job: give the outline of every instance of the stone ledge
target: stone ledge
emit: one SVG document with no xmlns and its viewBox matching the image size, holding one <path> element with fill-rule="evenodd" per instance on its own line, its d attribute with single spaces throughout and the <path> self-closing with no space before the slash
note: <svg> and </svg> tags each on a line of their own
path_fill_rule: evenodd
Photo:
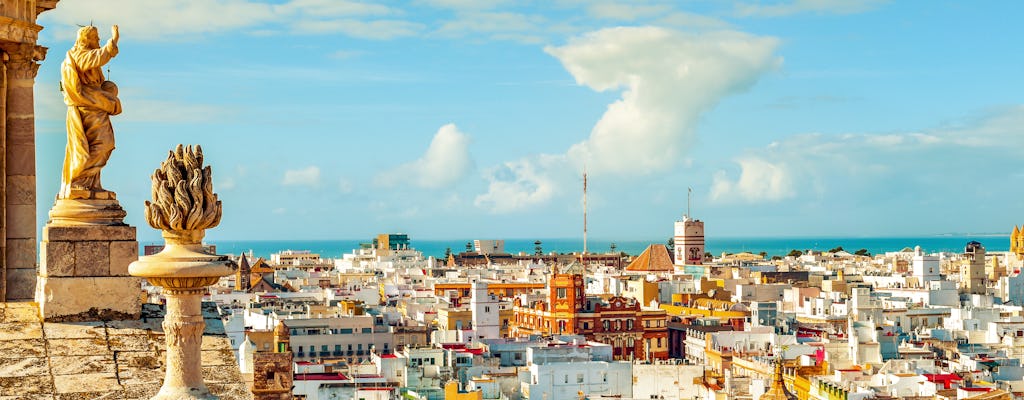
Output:
<svg viewBox="0 0 1024 400">
<path fill-rule="evenodd" d="M 47 399 L 149 399 L 160 389 L 164 375 L 165 353 L 155 350 L 164 343 L 164 336 L 158 332 L 165 310 L 158 304 L 146 304 L 138 308 L 145 311 L 146 319 L 119 320 L 103 322 L 66 323 L 40 322 L 36 303 L 0 303 L 0 312 L 13 311 L 18 318 L 14 321 L 0 322 L 0 330 L 12 335 L 0 334 L 0 400 Z M 237 368 L 228 336 L 207 333 L 202 336 L 202 353 L 203 375 L 212 394 L 224 399 L 253 399 Z M 209 331 L 224 331 L 220 320 L 207 319 Z M 212 304 L 204 302 L 204 310 L 212 310 Z M 50 371 L 43 369 L 44 361 Z"/>
<path fill-rule="evenodd" d="M 129 277 L 47 277 L 41 276 L 37 278 L 36 298 L 42 318 L 49 322 L 63 321 L 67 322 L 128 319 L 135 319 L 139 317 L 141 302 L 141 279 Z"/>
</svg>

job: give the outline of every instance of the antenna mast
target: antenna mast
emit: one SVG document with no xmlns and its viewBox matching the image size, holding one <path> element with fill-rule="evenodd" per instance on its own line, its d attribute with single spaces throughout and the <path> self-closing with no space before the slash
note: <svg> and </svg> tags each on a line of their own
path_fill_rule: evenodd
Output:
<svg viewBox="0 0 1024 400">
<path fill-rule="evenodd" d="M 583 255 L 587 254 L 587 175 L 586 170 L 584 167 L 583 178 Z M 580 260 L 583 261 L 585 265 L 585 260 Z"/>
<path fill-rule="evenodd" d="M 692 188 L 688 186 L 687 203 L 687 211 L 686 215 L 688 219 L 691 215 L 691 204 Z"/>
</svg>

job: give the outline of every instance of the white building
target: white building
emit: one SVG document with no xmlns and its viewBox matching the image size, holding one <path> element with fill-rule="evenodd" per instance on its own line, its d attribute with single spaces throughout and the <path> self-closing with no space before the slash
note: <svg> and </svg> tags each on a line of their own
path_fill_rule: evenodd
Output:
<svg viewBox="0 0 1024 400">
<path fill-rule="evenodd" d="M 473 241 L 474 249 L 477 253 L 484 255 L 501 254 L 505 254 L 505 240 L 483 240 L 477 239 Z"/>
<path fill-rule="evenodd" d="M 559 362 L 530 365 L 529 370 L 528 380 L 522 383 L 521 391 L 523 398 L 529 400 L 574 399 L 579 397 L 577 393 L 582 392 L 587 396 L 619 396 L 625 398 L 632 398 L 632 363 L 625 362 L 584 361 L 586 362 Z"/>
<path fill-rule="evenodd" d="M 916 284 L 924 288 L 929 287 L 931 281 L 936 281 L 941 279 L 940 274 L 940 257 L 936 254 L 924 254 L 919 246 L 916 246 L 911 260 L 913 277 L 917 280 Z"/>
<path fill-rule="evenodd" d="M 497 339 L 501 337 L 500 332 L 500 302 L 496 295 L 488 293 L 488 283 L 477 281 L 471 284 L 472 295 L 470 303 L 470 307 L 472 311 L 472 324 L 478 339 Z"/>
<path fill-rule="evenodd" d="M 684 215 L 683 220 L 675 222 L 674 229 L 674 263 L 677 265 L 702 265 L 705 252 L 704 223 L 699 220 L 693 219 L 688 215 Z"/>
</svg>

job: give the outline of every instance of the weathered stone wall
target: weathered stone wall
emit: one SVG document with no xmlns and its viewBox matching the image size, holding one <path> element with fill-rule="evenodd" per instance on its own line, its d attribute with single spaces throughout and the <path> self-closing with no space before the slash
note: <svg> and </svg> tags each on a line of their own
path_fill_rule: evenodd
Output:
<svg viewBox="0 0 1024 400">
<path fill-rule="evenodd" d="M 0 303 L 0 398 L 23 399 L 151 399 L 159 390 L 164 377 L 166 347 L 162 322 L 165 312 L 160 305 L 148 304 L 142 306 L 142 319 L 67 323 L 43 322 L 34 303 Z M 211 393 L 225 400 L 248 400 L 253 395 L 242 381 L 232 347 L 213 303 L 204 303 L 202 312 L 206 326 L 201 340 L 202 375 Z"/>
<path fill-rule="evenodd" d="M 292 400 L 291 390 L 293 382 L 292 363 L 292 352 L 279 353 L 258 352 L 253 355 L 253 392 L 255 400 Z"/>
</svg>

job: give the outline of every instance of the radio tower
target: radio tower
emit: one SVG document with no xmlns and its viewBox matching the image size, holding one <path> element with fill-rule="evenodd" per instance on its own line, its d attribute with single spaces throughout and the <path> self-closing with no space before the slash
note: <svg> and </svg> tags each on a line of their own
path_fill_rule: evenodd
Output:
<svg viewBox="0 0 1024 400">
<path fill-rule="evenodd" d="M 586 169 L 584 169 L 583 176 L 583 255 L 585 256 L 587 253 L 587 176 Z M 583 259 L 584 263 L 585 264 L 585 259 Z"/>
</svg>

